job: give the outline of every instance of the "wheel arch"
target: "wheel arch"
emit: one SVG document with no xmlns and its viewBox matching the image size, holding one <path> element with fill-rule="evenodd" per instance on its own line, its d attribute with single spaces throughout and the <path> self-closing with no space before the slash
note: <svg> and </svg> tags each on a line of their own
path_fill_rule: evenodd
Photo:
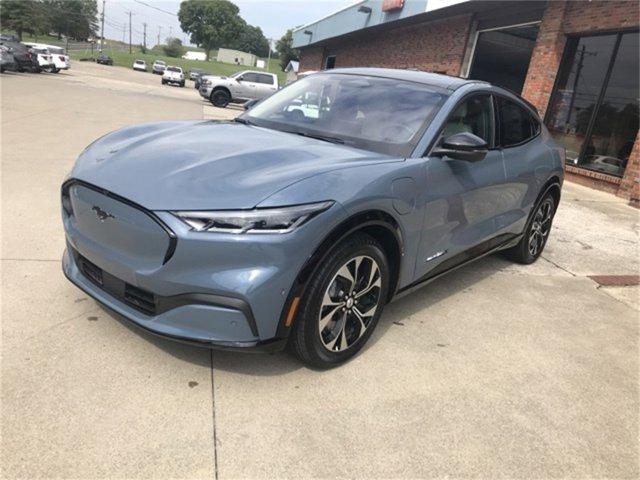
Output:
<svg viewBox="0 0 640 480">
<path fill-rule="evenodd" d="M 401 261 L 404 251 L 404 242 L 401 228 L 396 219 L 390 214 L 382 210 L 367 210 L 353 215 L 342 222 L 327 234 L 299 272 L 283 307 L 279 321 L 276 336 L 282 338 L 289 336 L 293 323 L 286 325 L 287 317 L 295 298 L 302 298 L 306 293 L 307 285 L 318 267 L 332 250 L 334 246 L 351 236 L 360 233 L 368 234 L 380 242 L 389 261 L 389 266 L 392 272 L 387 302 L 395 295 L 400 275 Z"/>
<path fill-rule="evenodd" d="M 211 95 L 213 95 L 214 92 L 219 91 L 225 91 L 230 97 L 232 96 L 230 91 L 228 87 L 222 85 L 218 85 L 212 89 Z"/>
</svg>

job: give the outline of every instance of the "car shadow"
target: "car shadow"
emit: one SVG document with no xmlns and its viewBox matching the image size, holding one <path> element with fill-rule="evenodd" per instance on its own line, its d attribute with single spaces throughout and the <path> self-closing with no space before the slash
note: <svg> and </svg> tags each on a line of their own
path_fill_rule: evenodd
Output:
<svg viewBox="0 0 640 480">
<path fill-rule="evenodd" d="M 134 334 L 177 359 L 206 367 L 251 376 L 277 376 L 287 374 L 302 368 L 320 373 L 326 370 L 311 368 L 303 364 L 287 351 L 272 353 L 257 353 L 214 350 L 178 342 L 158 336 L 140 327 L 117 313 L 98 303 L 101 309 L 111 317 L 118 321 Z M 387 305 L 376 329 L 363 351 L 373 348 L 390 328 L 396 326 L 403 326 L 413 322 L 423 323 L 430 320 L 411 318 L 448 298 L 473 287 L 473 285 L 494 274 L 498 273 L 512 264 L 498 255 L 494 255 L 479 260 L 473 264 L 451 273 Z"/>
</svg>

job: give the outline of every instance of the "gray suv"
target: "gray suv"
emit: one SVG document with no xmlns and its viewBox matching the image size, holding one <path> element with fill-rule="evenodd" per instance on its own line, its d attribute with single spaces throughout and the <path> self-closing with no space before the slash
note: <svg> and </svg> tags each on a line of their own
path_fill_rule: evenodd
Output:
<svg viewBox="0 0 640 480">
<path fill-rule="evenodd" d="M 260 100 L 272 94 L 278 90 L 278 80 L 277 75 L 269 73 L 256 71 L 242 71 L 228 77 L 223 77 L 210 75 L 202 76 L 200 80 L 199 92 L 202 97 L 210 100 L 213 105 L 220 108 L 224 108 L 230 103 L 243 103 L 254 100 Z"/>
<path fill-rule="evenodd" d="M 360 350 L 372 334 L 387 303 L 471 261 L 499 251 L 516 262 L 530 264 L 540 257 L 549 237 L 563 182 L 564 151 L 553 141 L 533 107 L 510 92 L 487 83 L 413 71 L 377 69 L 337 69 L 303 78 L 254 106 L 234 121 L 173 121 L 127 127 L 100 138 L 83 151 L 62 188 L 62 217 L 67 240 L 62 269 L 69 279 L 92 297 L 142 328 L 167 337 L 213 348 L 275 350 L 289 346 L 301 360 L 318 367 L 331 367 L 347 360 Z"/>
</svg>

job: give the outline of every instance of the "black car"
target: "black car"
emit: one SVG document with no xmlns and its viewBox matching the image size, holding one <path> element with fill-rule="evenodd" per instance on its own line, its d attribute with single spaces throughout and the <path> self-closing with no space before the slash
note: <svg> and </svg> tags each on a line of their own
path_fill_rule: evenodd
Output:
<svg viewBox="0 0 640 480">
<path fill-rule="evenodd" d="M 96 62 L 96 63 L 106 65 L 113 65 L 113 59 L 107 55 L 103 54 L 97 57 Z"/>
<path fill-rule="evenodd" d="M 21 43 L 13 40 L 14 38 L 3 35 L 0 38 L 0 44 L 5 46 L 13 57 L 15 65 L 15 69 L 20 72 L 29 71 L 35 73 L 39 73 L 41 70 L 38 61 L 37 54 L 32 49 Z"/>
</svg>

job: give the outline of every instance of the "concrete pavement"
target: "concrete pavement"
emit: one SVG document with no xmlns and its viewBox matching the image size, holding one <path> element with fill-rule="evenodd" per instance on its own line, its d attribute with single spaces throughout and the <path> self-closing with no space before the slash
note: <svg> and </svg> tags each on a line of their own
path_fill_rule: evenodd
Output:
<svg viewBox="0 0 640 480">
<path fill-rule="evenodd" d="M 207 351 L 151 337 L 113 316 L 66 281 L 59 268 L 64 239 L 59 218 L 59 185 L 82 149 L 100 135 L 129 124 L 168 119 L 231 117 L 241 111 L 210 108 L 192 88 L 161 87 L 159 76 L 75 62 L 71 71 L 55 75 L 8 74 L 0 77 L 2 307 L 2 478 L 221 478 L 382 477 L 638 478 L 639 347 L 639 287 L 601 287 L 588 276 L 639 274 L 639 212 L 613 196 L 568 183 L 544 257 L 531 267 L 516 266 L 497 256 L 486 258 L 388 306 L 371 343 L 352 363 L 324 373 L 307 369 L 287 354 L 255 355 Z"/>
</svg>

